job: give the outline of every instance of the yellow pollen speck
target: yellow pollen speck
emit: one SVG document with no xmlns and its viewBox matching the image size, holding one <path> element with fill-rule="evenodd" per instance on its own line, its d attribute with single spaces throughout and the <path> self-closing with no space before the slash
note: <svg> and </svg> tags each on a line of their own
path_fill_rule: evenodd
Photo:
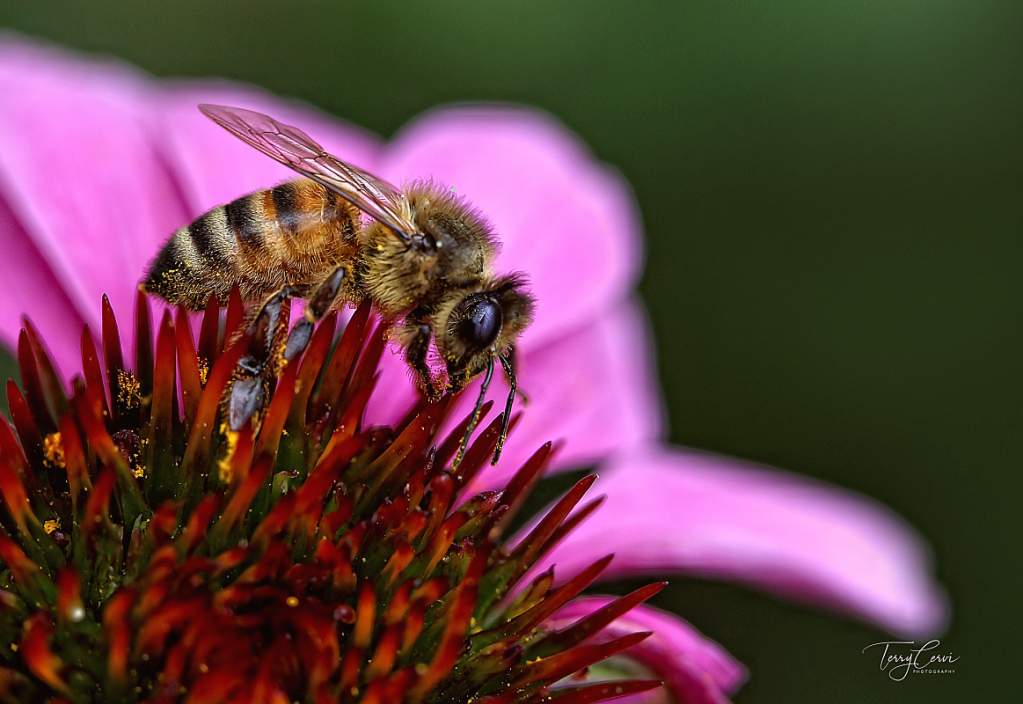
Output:
<svg viewBox="0 0 1023 704">
<path fill-rule="evenodd" d="M 118 370 L 118 401 L 130 409 L 137 408 L 140 404 L 140 384 L 137 378 L 132 374 L 123 370 Z"/>
<path fill-rule="evenodd" d="M 202 357 L 199 361 L 199 370 L 200 382 L 203 387 L 205 387 L 208 378 L 209 370 L 209 364 L 207 360 Z"/>
<path fill-rule="evenodd" d="M 47 534 L 51 534 L 60 528 L 60 524 L 59 520 L 46 520 L 44 523 L 44 529 Z"/>
<path fill-rule="evenodd" d="M 48 462 L 53 465 L 60 468 L 65 467 L 65 458 L 61 438 L 61 434 L 58 432 L 47 435 L 44 441 L 44 454 Z"/>
<path fill-rule="evenodd" d="M 11 643 L 10 646 L 11 650 L 15 652 L 17 652 L 18 648 L 18 644 L 14 643 Z"/>
<path fill-rule="evenodd" d="M 198 668 L 202 673 L 206 673 L 210 670 L 209 669 L 208 665 L 204 663 L 200 663 L 199 667 Z"/>
<path fill-rule="evenodd" d="M 289 596 L 286 600 L 286 604 L 291 607 L 297 606 L 299 602 L 298 598 L 294 596 Z"/>
<path fill-rule="evenodd" d="M 226 424 L 221 427 L 226 436 L 227 450 L 225 457 L 218 462 L 219 472 L 219 477 L 221 482 L 227 484 L 231 484 L 232 474 L 231 462 L 237 447 L 239 436 L 239 432 L 228 430 Z"/>
<path fill-rule="evenodd" d="M 134 469 L 133 473 L 136 478 L 143 478 L 144 476 L 144 470 L 141 466 Z"/>
</svg>

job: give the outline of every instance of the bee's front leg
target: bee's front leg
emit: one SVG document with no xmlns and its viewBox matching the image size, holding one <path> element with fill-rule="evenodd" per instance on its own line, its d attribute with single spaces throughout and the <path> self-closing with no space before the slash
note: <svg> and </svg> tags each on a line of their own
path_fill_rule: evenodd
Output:
<svg viewBox="0 0 1023 704">
<path fill-rule="evenodd" d="M 407 362 L 417 375 L 419 382 L 423 387 L 430 401 L 435 401 L 439 400 L 441 393 L 434 381 L 433 373 L 426 362 L 429 346 L 433 336 L 433 330 L 429 324 L 409 314 L 399 334 L 400 340 L 406 351 L 405 356 Z"/>
<path fill-rule="evenodd" d="M 473 432 L 479 420 L 486 393 L 493 375 L 494 365 L 494 358 L 491 356 L 486 358 L 485 375 L 483 379 L 474 409 L 467 426 L 461 443 L 452 463 L 452 469 L 457 469 L 463 459 Z M 452 394 L 460 392 L 476 374 L 465 368 L 454 370 L 449 370 L 449 381 L 448 386 L 449 390 Z"/>
</svg>

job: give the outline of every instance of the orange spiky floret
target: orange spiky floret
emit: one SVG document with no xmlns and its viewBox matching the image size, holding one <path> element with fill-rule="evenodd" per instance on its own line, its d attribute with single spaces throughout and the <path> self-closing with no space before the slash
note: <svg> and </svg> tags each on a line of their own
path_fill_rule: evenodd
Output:
<svg viewBox="0 0 1023 704">
<path fill-rule="evenodd" d="M 597 702 L 657 686 L 645 680 L 590 683 L 575 674 L 646 637 L 641 633 L 614 640 L 590 641 L 603 627 L 660 589 L 654 584 L 614 602 L 565 631 L 549 632 L 543 622 L 587 587 L 611 558 L 602 559 L 555 590 L 550 569 L 522 588 L 521 578 L 563 535 L 599 505 L 599 499 L 576 509 L 594 477 L 585 477 L 514 547 L 504 545 L 502 533 L 540 476 L 552 446 L 541 447 L 502 491 L 462 498 L 461 491 L 491 456 L 501 430 L 501 416 L 480 432 L 455 473 L 448 469 L 470 418 L 439 438 L 451 401 L 422 402 L 394 429 L 364 426 L 363 411 L 373 392 L 376 366 L 387 341 L 381 325 L 372 325 L 369 305 L 359 307 L 334 345 L 337 320 L 332 314 L 320 323 L 302 357 L 283 365 L 259 422 L 225 433 L 221 399 L 248 344 L 241 301 L 233 295 L 223 326 L 215 301 L 207 307 L 196 344 L 185 312 L 163 313 L 153 340 L 148 301 L 141 292 L 137 300 L 134 370 L 125 365 L 118 326 L 108 301 L 103 302 L 102 362 L 89 329 L 82 334 L 83 374 L 73 380 L 70 397 L 34 329 L 27 323 L 17 349 L 25 391 L 7 384 L 13 425 L 0 421 L 0 637 L 13 647 L 0 650 L 0 701 L 269 702 Z"/>
</svg>

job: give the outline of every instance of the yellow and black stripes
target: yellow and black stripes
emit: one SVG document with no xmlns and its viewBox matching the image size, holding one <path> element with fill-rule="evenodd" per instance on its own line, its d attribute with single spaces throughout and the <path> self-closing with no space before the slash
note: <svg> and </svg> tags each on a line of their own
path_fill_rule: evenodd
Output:
<svg viewBox="0 0 1023 704">
<path fill-rule="evenodd" d="M 180 231 L 175 237 L 184 235 L 190 238 L 195 250 L 208 267 L 226 271 L 233 269 L 233 260 L 238 250 L 236 238 L 231 230 L 227 216 L 227 207 L 223 206 L 214 209 L 201 216 Z"/>
<path fill-rule="evenodd" d="M 310 179 L 301 179 L 245 196 L 211 210 L 174 234 L 153 261 L 144 283 L 146 290 L 160 296 L 172 304 L 200 310 L 212 294 L 224 301 L 233 285 L 238 285 L 245 300 L 251 302 L 261 300 L 288 284 L 303 291 L 316 285 L 342 264 L 349 264 L 353 274 L 362 269 L 360 211 L 328 189 Z M 362 298 L 358 277 L 354 276 L 345 284 L 345 296 L 349 301 Z"/>
<path fill-rule="evenodd" d="M 272 204 L 273 210 L 273 216 L 276 220 L 281 232 L 285 237 L 294 236 L 300 232 L 304 217 L 304 213 L 298 207 L 297 188 L 295 183 L 289 182 L 275 187 L 269 190 L 269 203 L 264 199 L 265 206 Z M 310 181 L 309 185 L 318 185 Z"/>
<path fill-rule="evenodd" d="M 255 196 L 250 195 L 239 198 L 223 207 L 227 224 L 240 245 L 247 247 L 258 248 L 263 246 L 264 236 L 266 228 L 266 218 L 253 206 L 256 200 Z"/>
<path fill-rule="evenodd" d="M 210 295 L 216 295 L 224 301 L 232 283 L 230 251 L 238 247 L 229 235 L 223 222 L 223 208 L 219 208 L 204 215 L 191 224 L 177 231 L 159 253 L 151 266 L 144 283 L 145 290 L 160 296 L 173 305 L 183 305 L 192 310 L 202 309 Z"/>
</svg>

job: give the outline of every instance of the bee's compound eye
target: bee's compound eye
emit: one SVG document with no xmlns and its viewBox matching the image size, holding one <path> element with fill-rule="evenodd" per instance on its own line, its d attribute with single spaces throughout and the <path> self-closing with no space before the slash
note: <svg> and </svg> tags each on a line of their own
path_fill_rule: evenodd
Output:
<svg viewBox="0 0 1023 704">
<path fill-rule="evenodd" d="M 503 322 L 503 314 L 498 304 L 490 299 L 472 296 L 461 303 L 456 310 L 458 317 L 454 332 L 457 337 L 465 344 L 471 348 L 478 350 L 485 349 L 494 343 L 500 333 Z"/>
</svg>

